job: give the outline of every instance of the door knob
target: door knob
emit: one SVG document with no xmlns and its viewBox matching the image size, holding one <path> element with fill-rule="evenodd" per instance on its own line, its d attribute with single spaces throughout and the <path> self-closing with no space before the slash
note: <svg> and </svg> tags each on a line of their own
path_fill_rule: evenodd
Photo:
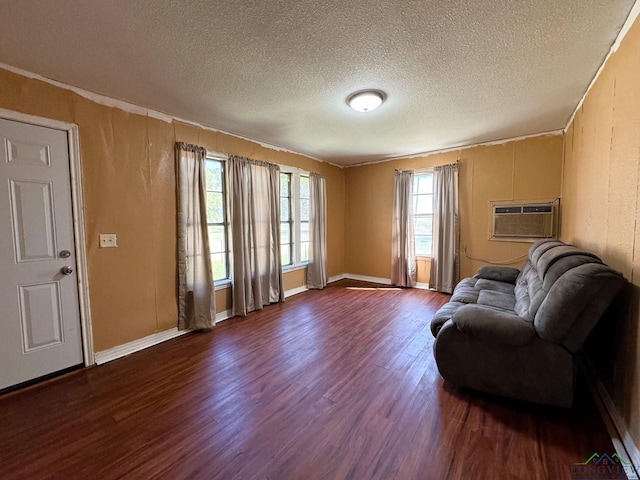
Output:
<svg viewBox="0 0 640 480">
<path fill-rule="evenodd" d="M 65 275 L 70 275 L 73 271 L 73 269 L 69 266 L 65 266 L 61 268 L 60 272 Z"/>
</svg>

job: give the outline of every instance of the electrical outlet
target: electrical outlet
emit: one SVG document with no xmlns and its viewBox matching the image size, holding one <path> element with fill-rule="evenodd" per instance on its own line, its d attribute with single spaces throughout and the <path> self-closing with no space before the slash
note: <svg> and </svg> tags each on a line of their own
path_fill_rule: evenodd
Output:
<svg viewBox="0 0 640 480">
<path fill-rule="evenodd" d="M 117 247 L 117 235 L 115 234 L 100 234 L 99 239 L 100 237 L 100 247 L 102 248 L 106 248 Z"/>
</svg>

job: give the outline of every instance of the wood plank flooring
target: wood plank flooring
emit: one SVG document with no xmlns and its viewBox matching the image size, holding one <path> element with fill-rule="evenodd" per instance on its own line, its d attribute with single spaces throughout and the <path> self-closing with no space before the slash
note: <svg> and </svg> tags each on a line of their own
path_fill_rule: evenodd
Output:
<svg viewBox="0 0 640 480">
<path fill-rule="evenodd" d="M 405 290 L 343 280 L 322 291 L 309 291 L 245 317 L 225 321 L 209 332 L 189 334 L 102 366 L 81 370 L 30 388 L 0 397 L 0 478 L 5 479 L 323 479 L 570 479 L 569 465 L 586 460 L 593 453 L 613 453 L 613 447 L 588 392 L 581 386 L 574 410 L 564 410 L 507 400 L 453 387 L 442 380 L 434 363 L 429 320 L 448 296 L 422 290 Z"/>
</svg>

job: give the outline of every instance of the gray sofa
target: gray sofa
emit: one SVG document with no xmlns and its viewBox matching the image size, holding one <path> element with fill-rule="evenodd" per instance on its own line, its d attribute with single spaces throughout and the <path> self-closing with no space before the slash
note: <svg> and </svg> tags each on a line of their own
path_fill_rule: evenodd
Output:
<svg viewBox="0 0 640 480">
<path fill-rule="evenodd" d="M 464 279 L 457 285 L 449 302 L 438 311 L 432 320 L 431 329 L 435 337 L 434 354 L 441 376 L 453 384 L 491 393 L 538 403 L 567 407 L 572 406 L 576 371 L 576 356 L 587 337 L 625 282 L 622 276 L 604 264 L 594 255 L 559 241 L 545 240 L 534 244 L 530 249 L 528 259 L 521 271 L 513 268 L 488 266 L 480 269 L 474 277 Z"/>
</svg>

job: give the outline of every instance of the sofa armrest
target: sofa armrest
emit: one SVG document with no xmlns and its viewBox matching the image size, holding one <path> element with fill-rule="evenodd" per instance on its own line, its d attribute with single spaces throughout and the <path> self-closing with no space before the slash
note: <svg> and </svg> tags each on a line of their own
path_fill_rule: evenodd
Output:
<svg viewBox="0 0 640 480">
<path fill-rule="evenodd" d="M 515 314 L 479 305 L 466 305 L 459 308 L 452 317 L 452 321 L 459 331 L 479 340 L 511 346 L 521 346 L 527 344 L 535 335 L 535 329 L 531 323 Z"/>
<path fill-rule="evenodd" d="M 479 269 L 475 276 L 477 278 L 492 280 L 514 284 L 521 270 L 509 267 L 493 266 L 484 266 Z"/>
</svg>

